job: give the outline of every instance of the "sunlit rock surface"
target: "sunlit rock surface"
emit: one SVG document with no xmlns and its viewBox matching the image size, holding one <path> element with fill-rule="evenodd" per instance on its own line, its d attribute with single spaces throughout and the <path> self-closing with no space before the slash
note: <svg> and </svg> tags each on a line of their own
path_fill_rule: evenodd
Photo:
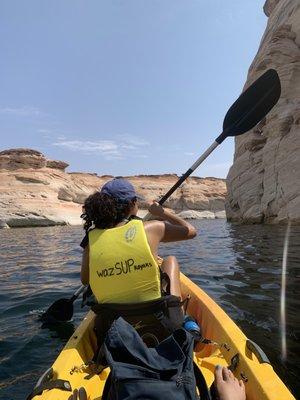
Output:
<svg viewBox="0 0 300 400">
<path fill-rule="evenodd" d="M 67 173 L 63 170 L 69 165 L 61 161 L 49 160 L 40 152 L 29 149 L 12 149 L 0 152 L 0 228 L 28 226 L 42 226 L 66 224 L 75 225 L 81 224 L 82 205 L 86 197 L 101 187 L 107 180 L 112 179 L 112 176 L 83 173 Z M 188 179 L 164 205 L 178 212 L 194 210 L 198 212 L 197 218 L 219 217 L 223 215 L 226 190 L 225 180 L 213 178 L 198 178 L 194 177 Z M 127 177 L 135 187 L 138 193 L 145 197 L 147 201 L 157 199 L 168 191 L 171 186 L 177 181 L 178 176 L 171 175 L 144 175 Z M 141 208 L 145 208 L 146 204 L 142 201 Z"/>
<path fill-rule="evenodd" d="M 250 67 L 245 88 L 261 75 L 269 68 L 275 69 L 280 77 L 282 88 L 282 94 L 279 102 L 263 121 L 248 133 L 235 138 L 235 150 L 234 163 L 230 170 L 227 178 L 228 196 L 226 204 L 227 218 L 232 221 L 256 223 L 278 223 L 290 220 L 295 223 L 300 223 L 300 0 L 268 0 L 264 6 L 265 13 L 269 17 L 267 27 L 260 44 L 258 52 Z"/>
</svg>

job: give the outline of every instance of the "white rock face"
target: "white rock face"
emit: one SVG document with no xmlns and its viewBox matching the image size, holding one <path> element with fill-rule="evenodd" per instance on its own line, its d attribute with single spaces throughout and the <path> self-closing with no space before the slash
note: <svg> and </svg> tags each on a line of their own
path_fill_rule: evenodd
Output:
<svg viewBox="0 0 300 400">
<path fill-rule="evenodd" d="M 218 218 L 216 219 L 225 218 L 225 211 L 220 211 L 215 213 L 211 211 L 199 211 L 192 210 L 188 210 L 177 213 L 179 214 L 177 215 L 184 219 L 213 219 Z"/>
<path fill-rule="evenodd" d="M 245 89 L 266 70 L 272 68 L 278 72 L 282 87 L 282 93 L 279 102 L 261 123 L 249 132 L 235 139 L 235 148 L 234 163 L 229 172 L 227 179 L 228 194 L 226 204 L 226 212 L 228 220 L 249 223 L 278 223 L 290 220 L 294 223 L 300 223 L 300 0 L 269 0 L 265 3 L 264 10 L 269 18 L 266 30 L 264 34 L 257 54 L 249 70 Z"/>
<path fill-rule="evenodd" d="M 99 176 L 95 174 L 75 173 L 67 173 L 63 171 L 68 164 L 61 161 L 47 160 L 42 153 L 30 149 L 14 149 L 0 152 L 0 228 L 28 226 L 69 225 L 81 225 L 82 205 L 87 197 L 100 188 L 107 181 L 113 176 Z M 225 180 L 213 178 L 201 178 L 191 177 L 164 205 L 177 211 L 190 210 L 206 211 L 213 215 L 223 211 L 226 192 Z M 135 187 L 138 193 L 145 197 L 147 201 L 157 199 L 166 192 L 179 178 L 175 175 L 148 175 L 127 177 Z M 140 207 L 146 208 L 145 202 L 141 202 Z"/>
</svg>

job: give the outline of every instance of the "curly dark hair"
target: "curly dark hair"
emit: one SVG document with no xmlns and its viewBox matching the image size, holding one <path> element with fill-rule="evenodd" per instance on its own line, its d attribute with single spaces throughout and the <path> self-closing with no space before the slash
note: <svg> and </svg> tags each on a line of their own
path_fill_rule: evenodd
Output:
<svg viewBox="0 0 300 400">
<path fill-rule="evenodd" d="M 87 232 L 93 224 L 96 228 L 103 229 L 111 228 L 113 227 L 127 217 L 130 211 L 136 200 L 135 198 L 130 201 L 126 202 L 120 202 L 115 198 L 103 193 L 97 192 L 91 195 L 85 200 L 83 208 L 83 213 L 81 216 L 85 222 L 84 223 L 84 228 Z"/>
</svg>

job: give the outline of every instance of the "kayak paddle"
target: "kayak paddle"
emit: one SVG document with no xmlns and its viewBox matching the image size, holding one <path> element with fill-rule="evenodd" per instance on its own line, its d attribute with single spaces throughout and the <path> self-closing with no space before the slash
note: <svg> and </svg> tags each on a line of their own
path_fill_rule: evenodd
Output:
<svg viewBox="0 0 300 400">
<path fill-rule="evenodd" d="M 279 99 L 281 92 L 281 87 L 279 78 L 277 72 L 273 69 L 269 69 L 246 89 L 233 104 L 228 111 L 223 122 L 223 131 L 215 140 L 211 145 L 184 174 L 178 180 L 171 188 L 158 202 L 161 206 L 188 177 L 213 151 L 217 147 L 229 136 L 238 136 L 250 130 L 261 121 L 275 105 Z M 73 314 L 73 303 L 84 289 L 86 286 L 81 286 L 70 299 L 62 299 L 58 300 L 50 306 L 46 312 L 42 315 L 41 320 L 46 321 L 52 318 L 53 321 L 67 321 L 71 319 Z M 149 213 L 143 218 L 146 220 L 152 215 Z"/>
<path fill-rule="evenodd" d="M 63 322 L 70 321 L 73 315 L 73 305 L 74 301 L 78 298 L 85 288 L 85 286 L 81 286 L 72 296 L 70 299 L 62 298 L 56 301 L 42 314 L 40 318 L 42 322 L 50 323 Z"/>
<path fill-rule="evenodd" d="M 224 119 L 223 126 L 223 131 L 215 140 L 212 144 L 197 160 L 178 180 L 173 186 L 158 202 L 161 206 L 172 194 L 187 178 L 212 152 L 218 146 L 229 136 L 238 136 L 250 130 L 262 120 L 274 106 L 279 99 L 281 92 L 281 87 L 279 78 L 277 72 L 273 69 L 269 69 L 246 89 L 233 104 L 228 111 Z"/>
</svg>

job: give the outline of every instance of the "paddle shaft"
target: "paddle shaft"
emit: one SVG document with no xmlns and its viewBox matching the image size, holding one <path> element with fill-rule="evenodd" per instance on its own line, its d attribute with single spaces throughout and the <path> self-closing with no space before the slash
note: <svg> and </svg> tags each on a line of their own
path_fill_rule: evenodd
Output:
<svg viewBox="0 0 300 400">
<path fill-rule="evenodd" d="M 214 150 L 219 144 L 217 141 L 214 141 L 210 147 L 204 152 L 188 170 L 181 176 L 178 180 L 169 190 L 158 202 L 161 206 L 173 193 L 198 167 Z"/>
<path fill-rule="evenodd" d="M 225 140 L 228 135 L 230 131 L 228 128 L 223 131 L 207 149 L 196 161 L 178 180 L 173 186 L 158 202 L 161 205 L 165 202 L 182 183 L 195 171 L 198 167 L 215 149 L 217 147 Z M 147 215 L 146 218 L 147 220 Z"/>
<path fill-rule="evenodd" d="M 72 296 L 69 301 L 69 302 L 73 302 L 78 298 L 85 288 L 85 286 L 81 286 L 81 287 L 76 290 L 76 291 Z"/>
</svg>

